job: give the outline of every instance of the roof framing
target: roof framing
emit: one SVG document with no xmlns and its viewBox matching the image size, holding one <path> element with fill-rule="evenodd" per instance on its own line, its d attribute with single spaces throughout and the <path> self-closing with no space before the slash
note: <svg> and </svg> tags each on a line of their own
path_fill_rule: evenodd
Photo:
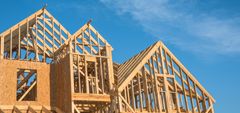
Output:
<svg viewBox="0 0 240 113">
<path fill-rule="evenodd" d="M 193 80 L 196 85 L 202 90 L 215 102 L 215 100 L 206 90 L 197 80 L 185 67 L 173 54 L 161 41 L 158 41 L 158 42 L 146 49 L 128 61 L 123 64 L 119 67 L 118 75 L 117 75 L 119 79 L 118 80 L 119 89 L 117 90 L 121 91 L 126 87 L 129 82 L 134 78 L 139 71 L 144 65 L 159 48 L 167 53 L 176 64 L 180 67 L 182 71 L 186 73 L 189 78 Z"/>
</svg>

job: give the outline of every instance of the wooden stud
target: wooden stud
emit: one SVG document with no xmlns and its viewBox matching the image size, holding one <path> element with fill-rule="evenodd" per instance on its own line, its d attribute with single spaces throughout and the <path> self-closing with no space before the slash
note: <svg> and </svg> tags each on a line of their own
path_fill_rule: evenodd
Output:
<svg viewBox="0 0 240 113">
<path fill-rule="evenodd" d="M 187 84 L 189 89 L 190 101 L 192 109 L 192 113 L 195 113 L 194 106 L 193 98 L 192 93 L 190 82 L 188 76 L 187 78 Z"/>
<path fill-rule="evenodd" d="M 45 20 L 46 17 L 45 16 L 46 14 L 44 9 L 43 14 L 43 39 L 44 37 L 43 43 L 44 41 L 43 46 L 43 62 L 47 61 L 46 60 L 46 33 L 44 32 L 46 32 L 45 28 L 46 30 L 45 26 L 46 28 L 45 23 L 46 23 Z"/>
<path fill-rule="evenodd" d="M 141 81 L 139 73 L 137 77 L 138 87 L 139 97 L 140 103 L 140 107 L 141 113 L 143 111 L 143 107 L 142 94 Z"/>
<path fill-rule="evenodd" d="M 147 83 L 148 85 L 147 81 L 147 77 L 145 72 L 145 68 L 142 68 L 143 81 L 144 93 L 145 97 L 145 101 L 146 107 L 148 112 L 150 112 L 150 103 L 148 95 L 149 93 L 148 88 L 148 86 Z"/>
<path fill-rule="evenodd" d="M 156 96 L 156 102 L 157 102 L 155 106 L 156 106 L 160 113 L 161 113 L 161 108 L 160 101 L 160 97 L 159 92 L 160 92 L 158 88 L 158 83 L 157 85 L 158 82 L 156 74 L 155 69 L 153 58 L 152 56 L 151 58 L 151 62 L 153 70 L 154 82 L 154 86 L 155 90 L 154 88 L 155 91 L 154 92 Z"/>
<path fill-rule="evenodd" d="M 10 61 L 12 58 L 12 48 L 13 50 L 12 45 L 12 39 L 13 41 L 12 37 L 13 38 L 12 34 L 12 30 L 10 28 L 10 52 L 9 50 L 10 54 Z"/>
<path fill-rule="evenodd" d="M 133 80 L 131 82 L 131 92 L 132 104 L 134 111 L 136 108 L 136 104 L 135 97 L 135 93 L 134 89 Z"/>
<path fill-rule="evenodd" d="M 180 73 L 182 84 L 183 91 L 185 104 L 186 109 L 187 113 L 189 111 L 188 107 L 188 103 L 187 98 L 185 86 L 184 84 L 185 84 L 182 73 L 182 70 L 180 68 Z"/>
<path fill-rule="evenodd" d="M 0 59 L 3 59 L 4 57 L 4 37 L 2 36 L 0 36 L 1 45 L 0 54 Z"/>
</svg>

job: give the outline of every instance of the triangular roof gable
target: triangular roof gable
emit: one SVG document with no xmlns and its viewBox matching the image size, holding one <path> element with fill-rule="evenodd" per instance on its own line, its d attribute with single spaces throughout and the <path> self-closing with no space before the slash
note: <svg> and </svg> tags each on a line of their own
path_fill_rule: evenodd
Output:
<svg viewBox="0 0 240 113">
<path fill-rule="evenodd" d="M 100 50 L 104 50 L 106 46 L 107 47 L 112 47 L 107 41 L 107 40 L 103 38 L 101 34 L 100 34 L 89 22 L 84 25 L 71 36 L 71 40 L 73 40 L 73 43 L 79 43 L 75 46 L 77 46 L 78 53 L 87 54 L 93 54 L 95 55 L 100 54 L 99 51 Z"/>
<path fill-rule="evenodd" d="M 214 98 L 208 93 L 205 89 L 196 79 L 183 65 L 171 52 L 161 41 L 159 41 L 146 49 L 140 53 L 123 64 L 119 67 L 117 75 L 118 77 L 118 88 L 119 92 L 123 91 L 124 89 L 130 82 L 139 72 L 140 71 L 142 71 L 142 68 L 146 66 L 144 65 L 147 64 L 151 57 L 156 53 L 160 53 L 162 57 L 162 61 L 159 63 L 163 64 L 161 62 L 165 62 L 166 60 L 164 59 L 172 59 L 172 63 L 173 61 L 177 66 L 182 73 L 186 73 L 184 74 L 191 79 L 196 86 L 202 91 L 203 91 L 205 95 L 215 102 Z M 163 63 L 164 71 L 168 70 L 164 67 L 167 67 L 166 64 L 167 63 Z M 168 54 L 171 57 L 169 58 L 164 55 Z M 175 72 L 176 71 L 179 69 L 175 69 L 173 66 Z M 171 65 L 168 61 L 168 66 Z M 177 71 L 176 73 L 178 73 Z"/>
<path fill-rule="evenodd" d="M 122 84 L 126 79 L 127 78 L 131 78 L 129 77 L 130 73 L 136 74 L 135 73 L 134 71 L 137 70 L 135 69 L 141 67 L 141 62 L 143 62 L 148 59 L 150 59 L 146 56 L 148 55 L 148 57 L 151 52 L 149 51 L 153 51 L 154 47 L 158 47 L 157 46 L 159 43 L 158 42 L 149 47 L 144 50 L 127 61 L 120 66 L 118 70 L 118 84 Z"/>
<path fill-rule="evenodd" d="M 22 26 L 27 24 L 27 21 L 30 21 L 29 24 L 30 27 L 31 23 L 35 23 L 33 21 L 35 20 L 35 16 L 39 17 L 42 16 L 43 12 L 44 13 L 50 18 L 53 18 L 54 22 L 61 27 L 61 28 L 64 32 L 69 33 L 68 30 L 65 29 L 64 26 L 61 25 L 59 21 L 58 23 L 58 20 L 53 17 L 47 10 L 48 9 L 43 8 L 39 10 L 34 13 L 28 17 L 24 19 L 18 23 L 6 30 L 1 33 L 0 36 L 3 36 L 1 37 L 8 35 L 9 35 L 11 30 L 13 31 L 19 28 L 17 27 L 20 25 Z"/>
<path fill-rule="evenodd" d="M 69 38 L 70 34 L 45 8 L 42 8 L 23 20 L 0 34 L 1 38 L 4 38 L 4 51 L 9 51 L 10 47 L 11 48 L 10 44 L 8 44 L 11 40 L 12 44 L 12 48 L 16 48 L 19 43 L 19 38 L 20 40 L 22 45 L 26 46 L 27 45 L 34 50 L 35 49 L 39 53 L 43 54 L 43 53 L 47 55 L 47 57 L 52 57 L 53 53 Z M 36 49 L 36 47 L 33 47 L 37 45 L 38 49 Z"/>
</svg>

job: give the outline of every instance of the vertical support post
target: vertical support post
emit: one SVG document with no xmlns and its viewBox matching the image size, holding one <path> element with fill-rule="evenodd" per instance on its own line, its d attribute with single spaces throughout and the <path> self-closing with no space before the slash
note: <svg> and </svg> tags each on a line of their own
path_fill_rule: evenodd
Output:
<svg viewBox="0 0 240 113">
<path fill-rule="evenodd" d="M 127 87 L 122 91 L 124 92 L 124 96 L 125 100 L 128 98 L 127 95 Z M 125 102 L 125 112 L 126 110 L 127 112 L 127 107 L 126 106 L 127 106 Z"/>
<path fill-rule="evenodd" d="M 102 94 L 106 93 L 105 92 L 104 85 L 104 78 L 103 69 L 102 58 L 100 56 L 99 60 L 100 72 L 101 82 L 102 90 Z"/>
<path fill-rule="evenodd" d="M 96 93 L 99 94 L 99 87 L 98 83 L 99 79 L 98 81 L 98 76 L 97 69 L 98 71 L 97 67 L 97 63 L 95 61 L 94 65 L 95 69 L 95 79 L 96 77 L 95 82 L 95 88 L 96 86 L 95 90 L 96 88 Z"/>
<path fill-rule="evenodd" d="M 93 55 L 92 44 L 91 31 L 88 23 L 88 35 L 89 39 L 90 43 L 89 41 L 90 49 L 90 54 Z"/>
<path fill-rule="evenodd" d="M 148 88 L 147 77 L 145 71 L 145 67 L 142 68 L 143 82 L 144 89 L 145 101 L 146 107 L 148 112 L 150 112 L 150 108 L 149 95 L 148 97 L 149 93 Z"/>
<path fill-rule="evenodd" d="M 43 9 L 43 36 L 44 40 L 43 45 L 43 62 L 47 61 L 46 60 L 46 38 L 45 40 L 46 36 L 44 35 L 46 35 L 45 30 L 45 26 L 46 28 L 45 23 L 45 17 L 46 13 L 45 15 L 45 9 Z M 70 49 L 71 49 L 71 48 L 70 47 Z"/>
<path fill-rule="evenodd" d="M 132 104 L 134 111 L 136 108 L 135 95 L 134 91 L 134 87 L 133 80 L 131 82 L 131 91 L 132 97 L 131 95 L 132 100 Z"/>
<path fill-rule="evenodd" d="M 210 106 L 212 106 L 211 111 L 211 113 L 214 113 L 214 109 L 212 100 L 210 99 L 209 98 Z"/>
<path fill-rule="evenodd" d="M 122 104 L 122 100 L 120 96 L 118 96 L 119 108 L 119 113 L 122 113 L 123 111 Z M 122 95 L 120 93 L 117 95 Z"/>
<path fill-rule="evenodd" d="M 158 86 L 157 85 L 157 89 L 156 89 L 158 97 L 158 102 L 159 106 L 158 104 L 159 108 L 159 112 L 161 113 L 162 112 L 162 108 L 161 104 L 162 100 L 160 93 L 160 90 Z M 160 69 L 161 67 L 159 65 L 159 56 L 158 58 L 159 53 L 158 55 L 156 51 L 155 54 L 155 59 L 157 63 L 157 71 L 160 75 Z M 155 74 L 154 72 L 156 79 L 155 81 L 158 81 L 157 78 L 156 72 Z M 160 52 L 159 50 L 158 52 Z"/>
<path fill-rule="evenodd" d="M 81 31 L 82 37 L 82 51 L 84 55 L 85 49 L 85 47 L 84 42 L 85 44 L 84 39 L 85 39 L 84 35 L 84 31 L 83 30 Z M 86 54 L 87 54 L 87 53 L 86 52 Z"/>
<path fill-rule="evenodd" d="M 3 59 L 4 57 L 4 36 L 0 36 L 1 44 L 0 57 L 0 59 Z"/>
<path fill-rule="evenodd" d="M 158 86 L 157 82 L 158 84 L 157 76 L 155 70 L 154 61 L 153 57 L 151 57 L 151 61 L 153 72 L 154 80 L 154 84 L 155 88 L 154 86 L 155 90 L 155 93 L 156 97 L 157 105 L 154 106 L 157 107 L 159 111 L 160 112 L 161 112 L 160 99 L 159 91 Z M 157 111 L 156 109 L 155 111 Z"/>
<path fill-rule="evenodd" d="M 99 36 L 98 31 L 96 34 L 98 45 L 98 55 L 101 56 L 101 48 Z"/>
<path fill-rule="evenodd" d="M 85 83 L 86 93 L 89 94 L 89 85 L 88 76 L 88 72 L 87 65 L 88 67 L 87 61 L 87 57 L 88 56 L 84 55 L 84 59 L 85 69 Z M 72 43 L 71 42 L 71 44 L 72 44 Z"/>
<path fill-rule="evenodd" d="M 199 101 L 197 92 L 196 87 L 197 87 L 195 83 L 193 83 L 195 95 L 197 105 L 198 113 L 202 112 L 201 111 Z"/>
<path fill-rule="evenodd" d="M 52 48 L 53 54 L 52 52 L 53 57 L 53 61 L 55 59 L 54 52 L 55 52 L 55 48 L 53 47 L 55 47 L 54 38 L 55 37 L 54 34 L 54 21 L 53 17 L 51 17 L 52 27 Z"/>
<path fill-rule="evenodd" d="M 12 60 L 12 37 L 13 39 L 12 34 L 12 30 L 10 28 L 10 60 Z"/>
<path fill-rule="evenodd" d="M 126 88 L 127 96 L 127 102 L 130 103 L 130 95 L 129 92 L 130 94 L 129 89 L 128 85 L 129 87 L 129 83 Z"/>
<path fill-rule="evenodd" d="M 189 77 L 187 75 L 187 82 L 189 90 L 190 98 L 191 105 L 192 109 L 192 113 L 195 113 L 194 106 L 193 102 L 194 104 L 193 100 L 192 91 L 192 89 L 190 85 Z"/>
<path fill-rule="evenodd" d="M 184 96 L 184 98 L 186 109 L 187 113 L 189 111 L 188 107 L 188 103 L 186 93 L 185 85 L 183 84 L 185 84 L 182 73 L 182 69 L 180 69 L 180 74 L 182 83 L 182 87 Z"/>
<path fill-rule="evenodd" d="M 60 32 L 62 32 L 60 23 L 59 25 L 59 34 L 60 42 L 60 46 L 62 46 L 62 33 Z"/>
<path fill-rule="evenodd" d="M 204 92 L 201 90 L 202 96 L 202 104 L 203 112 L 206 112 L 207 109 L 206 104 L 206 100 Z"/>
<path fill-rule="evenodd" d="M 76 39 L 78 37 L 74 36 L 74 52 L 77 53 L 77 49 L 76 44 L 77 46 Z"/>
<path fill-rule="evenodd" d="M 101 54 L 100 43 L 99 36 L 98 35 L 100 34 L 96 33 L 96 36 L 98 40 L 98 44 L 99 54 L 98 52 L 99 58 L 99 78 L 101 78 L 102 94 L 103 93 L 104 95 L 104 84 L 103 75 L 104 75 L 103 72 L 102 68 L 103 70 L 102 65 L 102 61 Z"/>
<path fill-rule="evenodd" d="M 22 25 L 18 24 L 18 59 L 21 59 L 21 26 Z"/>
<path fill-rule="evenodd" d="M 166 104 L 165 102 L 166 108 L 167 113 L 171 113 L 170 107 L 169 104 L 170 106 L 169 101 L 169 93 L 170 95 L 168 87 L 168 82 L 165 76 L 164 79 L 164 86 L 166 101 L 165 99 Z M 166 70 L 165 71 L 163 64 L 164 66 L 164 61 L 163 57 L 164 59 L 163 52 L 163 48 L 161 44 L 160 48 L 160 52 L 161 62 L 162 67 L 161 65 L 163 72 L 163 74 L 168 74 L 168 67 L 169 66 L 165 65 Z M 167 59 L 165 56 L 165 61 L 167 61 Z M 166 71 L 167 69 L 167 73 Z"/>
<path fill-rule="evenodd" d="M 69 66 L 70 72 L 70 80 L 71 86 L 70 84 L 71 88 L 71 95 L 73 94 L 74 94 L 74 79 L 73 64 L 73 60 L 72 45 L 72 39 L 70 39 L 68 47 L 69 47 L 69 56 L 70 68 Z M 71 109 L 72 113 L 74 113 L 74 105 L 75 107 L 74 102 L 72 99 L 72 96 L 71 97 L 72 103 Z M 69 34 L 67 34 L 68 38 L 71 38 Z"/>
<path fill-rule="evenodd" d="M 150 105 L 152 105 L 152 110 L 155 111 L 157 107 L 156 104 L 156 100 L 154 88 L 155 87 L 153 78 L 151 77 L 155 75 L 153 75 L 154 69 L 151 64 L 149 59 L 147 64 L 149 65 L 149 69 L 151 78 L 150 77 L 151 83 L 150 82 L 151 87 L 151 91 L 152 95 L 151 93 L 150 96 L 153 100 L 154 102 L 155 103 Z M 152 57 L 151 56 L 151 58 L 152 58 Z M 154 106 L 153 107 L 153 105 L 154 105 Z"/>
<path fill-rule="evenodd" d="M 78 78 L 79 82 L 78 80 L 79 84 L 78 82 L 79 88 L 79 93 L 83 93 L 82 92 L 81 84 L 82 86 L 81 81 L 81 75 L 79 69 L 80 71 L 80 57 L 81 56 L 77 55 L 77 72 L 78 76 L 79 80 Z"/>
<path fill-rule="evenodd" d="M 137 77 L 138 84 L 139 94 L 140 106 L 140 110 L 142 113 L 143 109 L 143 105 L 142 98 L 142 94 L 141 81 L 139 73 Z"/>
<path fill-rule="evenodd" d="M 166 67 L 166 73 L 164 74 L 170 74 L 168 66 L 167 55 L 166 56 L 166 51 L 164 49 L 164 56 L 162 56 L 166 59 L 164 60 L 165 62 L 165 67 L 166 65 L 165 69 Z M 162 50 L 163 52 L 163 47 Z M 161 51 L 161 53 L 162 53 L 162 52 Z"/>
<path fill-rule="evenodd" d="M 112 54 L 112 48 L 106 41 L 105 44 L 106 48 L 107 64 L 108 79 L 109 81 L 109 91 L 111 96 L 112 94 L 111 99 L 114 100 L 115 98 L 115 91 L 116 91 L 114 87 L 115 87 L 114 84 L 114 76 L 113 69 Z M 111 112 L 115 111 L 114 110 L 115 103 L 112 101 L 111 100 L 110 111 Z"/>
<path fill-rule="evenodd" d="M 108 73 L 109 76 L 108 80 L 109 78 L 109 82 L 110 90 L 114 89 L 113 88 L 114 80 L 113 68 L 112 55 L 112 50 L 111 46 L 106 43 L 106 51 L 107 59 Z"/>
<path fill-rule="evenodd" d="M 174 88 L 175 92 L 174 90 L 175 96 L 175 100 L 178 113 L 179 111 L 180 113 L 179 100 L 178 96 L 177 85 L 175 76 L 175 72 L 174 69 L 172 56 L 170 56 L 170 63 L 172 71 L 173 77 L 174 75 L 174 81 L 173 79 L 174 84 Z"/>
<path fill-rule="evenodd" d="M 38 53 L 39 55 L 38 50 L 38 46 L 37 42 L 38 30 L 37 25 L 38 27 L 37 20 L 37 15 L 35 13 L 35 32 L 36 36 L 35 37 L 36 44 L 35 48 L 36 46 L 36 51 L 35 56 L 36 54 L 35 59 L 37 61 L 39 61 L 39 57 Z"/>
<path fill-rule="evenodd" d="M 29 43 L 28 45 L 29 41 L 29 20 L 27 18 L 27 28 L 26 26 L 27 30 L 27 36 L 26 34 L 27 41 L 27 45 L 26 56 L 26 60 L 28 60 L 28 56 L 29 52 L 28 54 L 29 50 Z"/>
</svg>

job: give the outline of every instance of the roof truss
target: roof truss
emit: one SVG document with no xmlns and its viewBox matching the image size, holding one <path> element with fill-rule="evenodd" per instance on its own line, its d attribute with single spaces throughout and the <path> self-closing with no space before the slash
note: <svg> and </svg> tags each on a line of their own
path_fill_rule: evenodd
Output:
<svg viewBox="0 0 240 113">
<path fill-rule="evenodd" d="M 179 112 L 187 111 L 198 112 L 212 111 L 212 105 L 215 101 L 214 99 L 203 87 L 195 78 L 181 63 L 168 49 L 162 42 L 157 42 L 134 57 L 120 66 L 117 76 L 118 76 L 118 85 L 119 97 L 120 103 L 120 107 L 122 111 L 129 112 L 143 111 L 145 110 L 149 112 L 161 112 L 165 111 L 172 112 L 175 110 Z M 178 103 L 181 102 L 181 104 Z"/>
<path fill-rule="evenodd" d="M 72 35 L 45 9 L 45 8 L 43 8 L 33 14 L 12 27 L 0 34 L 0 46 L 0 58 L 11 59 L 30 60 L 37 61 L 41 61 L 45 62 L 50 63 L 55 59 L 55 55 L 58 55 L 63 49 L 67 52 L 66 50 L 69 42 L 73 44 L 72 48 L 74 52 L 81 54 L 93 55 L 106 56 L 106 46 L 111 47 L 109 43 L 103 38 L 89 22 L 82 27 L 75 33 Z"/>
</svg>

